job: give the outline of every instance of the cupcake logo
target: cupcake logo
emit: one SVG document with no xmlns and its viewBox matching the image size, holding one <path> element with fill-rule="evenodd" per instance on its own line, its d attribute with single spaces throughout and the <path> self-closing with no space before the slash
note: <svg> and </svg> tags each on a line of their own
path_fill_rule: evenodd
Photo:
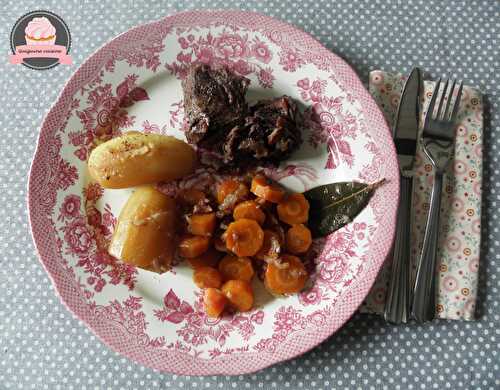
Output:
<svg viewBox="0 0 500 390">
<path fill-rule="evenodd" d="M 27 45 L 54 45 L 56 37 L 56 30 L 47 17 L 34 17 L 28 24 L 25 30 L 25 37 Z"/>
<path fill-rule="evenodd" d="M 10 56 L 10 63 L 15 64 L 22 64 L 30 68 L 40 70 L 53 68 L 59 64 L 71 65 L 72 59 L 68 54 L 70 49 L 71 39 L 69 30 L 65 22 L 57 15 L 48 11 L 34 11 L 24 15 L 15 23 L 10 36 L 10 40 L 12 52 Z"/>
</svg>

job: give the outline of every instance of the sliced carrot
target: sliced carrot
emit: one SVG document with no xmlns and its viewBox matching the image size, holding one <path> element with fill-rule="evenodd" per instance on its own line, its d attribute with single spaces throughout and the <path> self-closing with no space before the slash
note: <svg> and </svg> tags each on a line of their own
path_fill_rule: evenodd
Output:
<svg viewBox="0 0 500 390">
<path fill-rule="evenodd" d="M 192 189 L 185 189 L 180 191 L 177 195 L 177 200 L 181 203 L 187 206 L 193 206 L 200 202 L 201 201 L 206 198 L 206 196 L 204 192 L 200 190 L 194 189 L 190 188 Z"/>
<path fill-rule="evenodd" d="M 254 274 L 254 270 L 252 265 L 252 261 L 246 257 L 238 257 L 230 255 L 226 255 L 220 262 L 218 268 L 222 276 L 223 280 L 227 281 L 230 280 L 241 280 L 245 281 L 250 282 Z"/>
<path fill-rule="evenodd" d="M 279 266 L 275 264 L 268 264 L 265 274 L 264 283 L 267 289 L 272 293 L 281 295 L 282 294 L 289 294 L 301 291 L 304 287 L 308 277 L 307 271 L 306 271 L 304 266 L 298 257 L 290 255 L 282 255 L 282 262 Z"/>
<path fill-rule="evenodd" d="M 188 217 L 188 230 L 190 234 L 196 235 L 207 236 L 211 236 L 216 226 L 217 221 L 215 213 L 208 213 L 206 214 L 195 214 Z"/>
<path fill-rule="evenodd" d="M 233 179 L 229 179 L 224 181 L 218 186 L 217 193 L 217 200 L 219 204 L 222 204 L 227 196 L 235 192 L 241 187 L 241 196 L 248 194 L 248 188 L 242 183 Z"/>
<path fill-rule="evenodd" d="M 299 224 L 307 222 L 309 213 L 309 203 L 303 194 L 298 193 L 294 193 L 287 196 L 283 201 L 278 204 L 277 209 L 278 215 L 280 220 L 290 225 Z"/>
<path fill-rule="evenodd" d="M 213 248 L 209 248 L 206 252 L 202 254 L 198 257 L 192 258 L 187 259 L 191 267 L 194 269 L 205 266 L 213 267 L 217 267 L 219 261 L 223 254 L 219 252 Z"/>
<path fill-rule="evenodd" d="M 267 258 L 278 258 L 281 252 L 281 248 L 283 244 L 280 239 L 279 235 L 276 231 L 266 229 L 264 232 L 264 239 L 262 247 L 259 251 L 255 256 L 257 259 L 264 260 Z"/>
<path fill-rule="evenodd" d="M 235 208 L 233 212 L 233 218 L 236 220 L 243 219 L 243 218 L 255 220 L 261 225 L 265 222 L 265 214 L 260 207 L 255 201 L 249 200 L 250 201 L 245 201 L 238 204 Z"/>
<path fill-rule="evenodd" d="M 220 288 L 222 284 L 222 277 L 220 273 L 217 269 L 211 267 L 206 266 L 195 269 L 193 276 L 194 283 L 201 288 L 210 288 L 208 287 L 216 288 Z"/>
<path fill-rule="evenodd" d="M 239 311 L 247 311 L 251 309 L 253 305 L 254 300 L 253 291 L 251 286 L 249 282 L 238 280 L 228 280 L 222 287 L 222 291 L 229 301 L 230 305 L 234 308 Z"/>
<path fill-rule="evenodd" d="M 208 316 L 214 318 L 219 317 L 228 303 L 228 299 L 219 289 L 213 288 L 206 288 L 204 295 L 204 301 L 205 311 Z"/>
<path fill-rule="evenodd" d="M 286 232 L 286 247 L 289 252 L 293 254 L 301 254 L 307 252 L 307 251 L 312 243 L 312 238 L 310 230 L 306 226 L 302 224 L 298 224 L 293 226 Z"/>
<path fill-rule="evenodd" d="M 264 238 L 264 234 L 263 231 L 256 221 L 248 219 L 240 219 L 230 224 L 226 231 L 226 247 L 238 256 L 241 257 L 253 256 L 259 251 L 262 246 Z"/>
<path fill-rule="evenodd" d="M 272 203 L 279 203 L 283 198 L 285 194 L 284 190 L 278 185 L 273 183 L 270 183 L 266 177 L 261 175 L 258 175 L 253 178 L 251 185 L 251 192 L 260 198 L 262 198 Z"/>
<path fill-rule="evenodd" d="M 187 236 L 180 241 L 178 252 L 181 257 L 190 258 L 194 258 L 199 256 L 208 250 L 210 243 L 209 237 L 197 236 Z"/>
</svg>

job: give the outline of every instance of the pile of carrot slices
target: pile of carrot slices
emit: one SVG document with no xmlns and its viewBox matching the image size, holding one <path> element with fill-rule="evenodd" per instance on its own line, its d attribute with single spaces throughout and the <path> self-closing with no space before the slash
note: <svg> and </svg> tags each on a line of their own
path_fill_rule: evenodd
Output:
<svg viewBox="0 0 500 390">
<path fill-rule="evenodd" d="M 194 189 L 182 191 L 178 197 L 181 204 L 190 206 L 184 217 L 185 225 L 184 230 L 185 234 L 180 240 L 177 252 L 194 269 L 193 280 L 198 287 L 204 289 L 204 302 L 207 315 L 211 317 L 219 317 L 225 310 L 238 311 L 249 311 L 254 305 L 254 296 L 251 283 L 256 273 L 260 275 L 267 290 L 274 295 L 281 295 L 297 293 L 303 289 L 308 279 L 308 274 L 300 257 L 307 253 L 312 243 L 311 233 L 307 226 L 309 214 L 309 203 L 301 193 L 287 193 L 281 186 L 258 173 L 248 182 L 236 179 L 228 179 L 219 184 L 214 194 L 210 194 Z M 212 204 L 217 206 L 211 207 L 197 207 L 197 205 Z"/>
</svg>

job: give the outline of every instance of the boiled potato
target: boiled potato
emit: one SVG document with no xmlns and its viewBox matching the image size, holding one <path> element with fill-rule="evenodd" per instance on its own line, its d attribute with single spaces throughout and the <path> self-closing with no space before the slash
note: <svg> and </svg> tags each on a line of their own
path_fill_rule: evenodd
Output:
<svg viewBox="0 0 500 390">
<path fill-rule="evenodd" d="M 133 131 L 108 141 L 96 147 L 90 155 L 88 163 L 90 174 L 99 184 L 106 188 L 123 188 L 154 183 L 160 181 L 167 181 L 174 180 L 191 173 L 195 169 L 196 155 L 192 147 L 186 143 L 173 137 L 156 134 L 146 134 Z"/>
<path fill-rule="evenodd" d="M 108 250 L 111 255 L 125 262 L 141 267 L 167 268 L 172 260 L 175 248 L 174 239 L 177 219 L 176 204 L 174 199 L 162 193 L 150 186 L 144 186 L 137 189 L 129 198 L 121 212 Z"/>
</svg>

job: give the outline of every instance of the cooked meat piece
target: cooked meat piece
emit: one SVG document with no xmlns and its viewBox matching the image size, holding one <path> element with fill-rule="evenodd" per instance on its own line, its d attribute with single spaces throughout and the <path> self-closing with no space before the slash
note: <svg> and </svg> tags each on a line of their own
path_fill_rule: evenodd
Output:
<svg viewBox="0 0 500 390">
<path fill-rule="evenodd" d="M 299 147 L 302 141 L 301 136 L 302 117 L 295 101 L 287 96 L 259 101 L 249 109 L 245 100 L 245 96 L 250 80 L 235 74 L 225 68 L 212 69 L 207 65 L 199 64 L 191 67 L 183 83 L 185 115 L 188 122 L 186 137 L 189 143 L 196 144 L 203 150 L 208 151 L 216 158 L 222 160 L 229 167 L 250 165 L 261 162 L 278 163 L 286 158 Z"/>
<path fill-rule="evenodd" d="M 223 142 L 227 133 L 237 124 L 243 121 L 248 108 L 245 98 L 246 91 L 250 82 L 247 78 L 239 76 L 225 68 L 213 69 L 207 65 L 201 64 L 190 67 L 187 77 L 182 82 L 184 100 L 185 114 L 188 120 L 189 127 L 186 133 L 186 137 L 189 143 L 206 145 L 208 149 L 212 149 L 214 145 Z"/>
<path fill-rule="evenodd" d="M 239 162 L 250 159 L 263 160 L 276 163 L 285 159 L 301 145 L 301 125 L 302 117 L 294 100 L 286 95 L 281 97 L 267 100 L 261 100 L 251 107 L 243 125 L 238 125 L 232 128 L 227 137 L 222 148 L 225 163 Z"/>
</svg>

